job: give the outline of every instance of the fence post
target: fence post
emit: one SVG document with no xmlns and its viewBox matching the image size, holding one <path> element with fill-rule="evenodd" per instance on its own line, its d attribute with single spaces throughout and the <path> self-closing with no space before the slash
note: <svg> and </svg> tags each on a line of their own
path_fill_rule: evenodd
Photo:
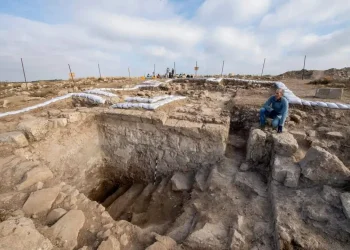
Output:
<svg viewBox="0 0 350 250">
<path fill-rule="evenodd" d="M 304 64 L 302 74 L 302 81 L 304 78 L 305 64 L 306 60 L 306 56 L 305 54 L 304 60 Z"/>
</svg>

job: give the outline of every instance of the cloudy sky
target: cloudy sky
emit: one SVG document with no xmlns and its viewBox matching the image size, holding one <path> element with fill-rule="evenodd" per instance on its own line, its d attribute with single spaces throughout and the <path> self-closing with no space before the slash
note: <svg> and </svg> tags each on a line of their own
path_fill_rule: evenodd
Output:
<svg viewBox="0 0 350 250">
<path fill-rule="evenodd" d="M 103 76 L 126 76 L 130 66 L 132 76 L 140 76 L 152 72 L 155 63 L 157 73 L 164 74 L 166 67 L 171 67 L 175 61 L 177 73 L 186 72 L 193 73 L 193 68 L 198 60 L 199 74 L 221 73 L 221 61 L 225 60 L 224 73 L 248 74 L 260 74 L 263 59 L 267 57 L 265 74 L 277 74 L 289 70 L 301 69 L 304 55 L 308 55 L 306 68 L 313 69 L 341 68 L 350 66 L 350 0 L 118 0 L 0 0 L 0 80 L 23 81 L 20 58 L 23 58 L 28 80 L 47 79 L 67 79 L 69 62 L 77 77 L 98 76 L 98 62 Z"/>
</svg>

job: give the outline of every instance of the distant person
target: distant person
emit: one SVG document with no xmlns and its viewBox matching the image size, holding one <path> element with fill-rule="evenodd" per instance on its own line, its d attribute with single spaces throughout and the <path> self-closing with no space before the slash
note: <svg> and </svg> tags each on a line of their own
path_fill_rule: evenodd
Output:
<svg viewBox="0 0 350 250">
<path fill-rule="evenodd" d="M 186 78 L 190 78 L 190 75 L 187 75 Z"/>
<path fill-rule="evenodd" d="M 172 77 L 171 78 L 175 77 L 174 76 L 174 74 L 175 72 L 173 67 L 171 73 Z"/>
<path fill-rule="evenodd" d="M 150 76 L 150 74 L 147 74 L 147 78 L 151 77 Z"/>
<path fill-rule="evenodd" d="M 283 96 L 284 94 L 284 90 L 282 89 L 277 89 L 275 95 L 271 96 L 260 110 L 260 125 L 261 129 L 265 129 L 266 119 L 266 118 L 270 118 L 273 119 L 272 123 L 272 127 L 277 129 L 277 133 L 282 133 L 283 127 L 286 119 L 288 115 L 288 111 L 289 105 L 288 100 Z"/>
<path fill-rule="evenodd" d="M 157 78 L 161 78 L 160 73 L 159 75 L 158 73 Z"/>
</svg>

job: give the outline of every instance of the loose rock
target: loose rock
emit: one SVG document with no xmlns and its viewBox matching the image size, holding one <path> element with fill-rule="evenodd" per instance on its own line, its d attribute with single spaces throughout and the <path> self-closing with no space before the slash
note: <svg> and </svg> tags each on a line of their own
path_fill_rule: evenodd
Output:
<svg viewBox="0 0 350 250">
<path fill-rule="evenodd" d="M 53 203 L 58 195 L 59 191 L 59 188 L 55 187 L 53 188 L 49 188 L 36 191 L 32 193 L 31 194 L 25 203 L 23 207 L 23 211 L 27 214 L 29 215 L 38 214 L 43 212 L 47 212 L 51 207 Z"/>
<path fill-rule="evenodd" d="M 80 210 L 71 210 L 67 213 L 52 226 L 49 230 L 49 231 L 52 235 L 54 239 L 58 239 L 63 243 L 64 247 L 64 249 L 69 249 L 73 250 L 77 245 L 77 238 L 80 230 L 83 226 L 85 221 L 85 217 L 83 212 Z"/>
<path fill-rule="evenodd" d="M 10 219 L 0 223 L 0 249 L 7 250 L 13 250 L 34 249 L 49 250 L 53 248 L 53 247 L 50 241 L 37 231 L 32 220 L 24 217 L 20 218 Z"/>
<path fill-rule="evenodd" d="M 45 167 L 36 167 L 25 173 L 23 182 L 18 185 L 17 185 L 16 189 L 20 191 L 25 189 L 31 186 L 40 181 L 44 181 L 48 179 L 53 178 L 53 174 L 49 168 Z"/>
<path fill-rule="evenodd" d="M 109 236 L 107 240 L 102 242 L 98 248 L 98 250 L 119 250 L 120 248 L 120 244 L 118 240 L 113 236 Z"/>
<path fill-rule="evenodd" d="M 338 158 L 338 157 L 330 153 L 324 149 L 317 146 L 309 149 L 304 159 L 300 161 L 301 170 L 303 175 L 307 178 L 317 183 L 322 184 L 342 184 L 350 179 L 350 171 Z"/>
<path fill-rule="evenodd" d="M 48 214 L 46 221 L 47 221 L 47 224 L 51 225 L 57 222 L 63 215 L 67 213 L 68 212 L 64 209 L 62 208 L 58 208 L 53 210 Z"/>
</svg>

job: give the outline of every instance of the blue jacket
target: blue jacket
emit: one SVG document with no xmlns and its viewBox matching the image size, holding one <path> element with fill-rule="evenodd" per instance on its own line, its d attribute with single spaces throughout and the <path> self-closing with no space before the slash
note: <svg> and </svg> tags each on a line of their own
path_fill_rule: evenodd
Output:
<svg viewBox="0 0 350 250">
<path fill-rule="evenodd" d="M 271 112 L 273 109 L 280 117 L 279 126 L 283 126 L 288 115 L 288 111 L 289 105 L 288 100 L 284 97 L 277 101 L 275 96 L 271 96 L 264 105 L 264 107 L 267 111 Z"/>
</svg>

